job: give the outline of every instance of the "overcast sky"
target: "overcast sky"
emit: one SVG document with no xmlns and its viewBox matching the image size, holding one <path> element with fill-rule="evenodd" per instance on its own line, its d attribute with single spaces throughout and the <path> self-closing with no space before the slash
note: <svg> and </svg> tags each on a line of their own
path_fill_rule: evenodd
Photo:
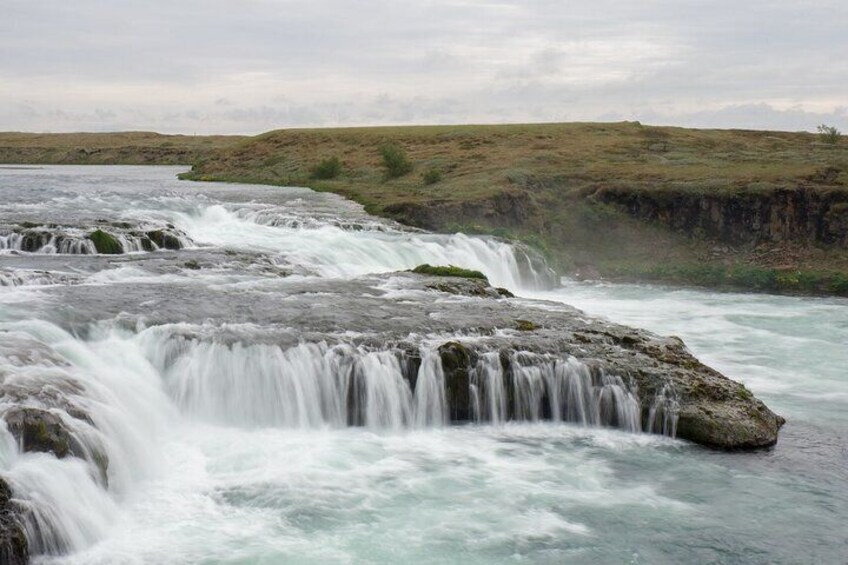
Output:
<svg viewBox="0 0 848 565">
<path fill-rule="evenodd" d="M 848 131 L 848 0 L 417 0 L 0 0 L 0 130 L 57 131 L 152 130 L 173 133 L 256 133 L 281 127 L 350 125 L 620 120 L 693 126 L 812 130 L 822 121 Z"/>
</svg>

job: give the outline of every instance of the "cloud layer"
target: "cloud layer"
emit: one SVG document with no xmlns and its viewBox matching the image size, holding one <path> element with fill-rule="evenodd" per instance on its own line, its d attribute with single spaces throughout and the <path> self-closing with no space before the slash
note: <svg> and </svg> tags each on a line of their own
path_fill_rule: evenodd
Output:
<svg viewBox="0 0 848 565">
<path fill-rule="evenodd" d="M 637 3 L 621 0 L 513 0 L 311 0 L 138 0 L 4 0 L 0 22 L 0 130 L 61 131 L 150 130 L 189 133 L 255 133 L 281 127 L 347 125 L 640 119 L 644 122 L 695 126 L 811 130 L 821 121 L 848 130 L 848 7 L 843 0 L 643 0 Z"/>
</svg>

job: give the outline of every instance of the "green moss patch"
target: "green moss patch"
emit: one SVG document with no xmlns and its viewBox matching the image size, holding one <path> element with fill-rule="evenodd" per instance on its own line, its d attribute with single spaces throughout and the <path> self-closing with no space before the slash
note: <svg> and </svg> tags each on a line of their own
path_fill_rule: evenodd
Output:
<svg viewBox="0 0 848 565">
<path fill-rule="evenodd" d="M 122 246 L 116 238 L 103 230 L 98 229 L 89 234 L 88 238 L 93 242 L 98 253 L 103 254 L 121 254 L 123 250 Z"/>
<path fill-rule="evenodd" d="M 533 331 L 537 329 L 537 327 L 532 321 L 522 319 L 518 319 L 515 326 L 517 330 L 522 331 Z"/>
<path fill-rule="evenodd" d="M 453 277 L 482 280 L 488 282 L 487 278 L 482 272 L 463 268 L 455 266 L 432 266 L 428 264 L 423 264 L 414 268 L 411 272 L 418 274 L 434 276 Z"/>
</svg>

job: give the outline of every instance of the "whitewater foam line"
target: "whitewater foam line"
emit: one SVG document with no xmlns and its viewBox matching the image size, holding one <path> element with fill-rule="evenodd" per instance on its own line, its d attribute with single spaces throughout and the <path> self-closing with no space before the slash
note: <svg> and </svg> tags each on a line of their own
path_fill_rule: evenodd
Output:
<svg viewBox="0 0 848 565">
<path fill-rule="evenodd" d="M 549 289 L 556 281 L 552 271 L 532 251 L 489 237 L 470 237 L 463 234 L 446 235 L 425 233 L 370 230 L 350 231 L 329 223 L 307 228 L 282 221 L 277 225 L 267 217 L 261 217 L 261 223 L 253 221 L 259 213 L 241 215 L 220 204 L 201 209 L 197 214 L 174 213 L 169 219 L 198 244 L 251 251 L 281 254 L 290 263 L 308 268 L 326 277 L 346 278 L 411 269 L 425 263 L 436 265 L 457 265 L 482 271 L 494 285 L 514 289 Z"/>
</svg>

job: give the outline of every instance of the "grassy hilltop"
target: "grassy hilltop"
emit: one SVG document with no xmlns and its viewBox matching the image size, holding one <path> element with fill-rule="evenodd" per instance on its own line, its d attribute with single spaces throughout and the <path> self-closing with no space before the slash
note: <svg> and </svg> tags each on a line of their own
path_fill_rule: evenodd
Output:
<svg viewBox="0 0 848 565">
<path fill-rule="evenodd" d="M 305 186 L 338 193 L 365 205 L 370 212 L 431 230 L 488 233 L 520 240 L 541 250 L 562 273 L 622 280 L 652 280 L 719 287 L 848 295 L 848 142 L 842 139 L 830 144 L 815 134 L 730 130 L 702 130 L 643 126 L 638 123 L 576 123 L 525 125 L 395 127 L 278 130 L 250 138 L 163 136 L 154 140 L 158 151 L 171 142 L 171 153 L 163 152 L 161 159 L 194 156 L 188 179 Z M 94 156 L 80 153 L 86 139 L 72 149 L 31 152 L 32 162 L 64 162 L 55 155 L 78 155 L 83 162 L 130 162 L 131 144 L 124 141 L 121 150 L 105 147 Z M 411 164 L 412 171 L 390 179 L 381 153 L 388 146 Z M 15 141 L 0 133 L 0 161 L 10 162 Z M 151 148 L 144 151 L 145 158 L 157 162 Z"/>
</svg>

